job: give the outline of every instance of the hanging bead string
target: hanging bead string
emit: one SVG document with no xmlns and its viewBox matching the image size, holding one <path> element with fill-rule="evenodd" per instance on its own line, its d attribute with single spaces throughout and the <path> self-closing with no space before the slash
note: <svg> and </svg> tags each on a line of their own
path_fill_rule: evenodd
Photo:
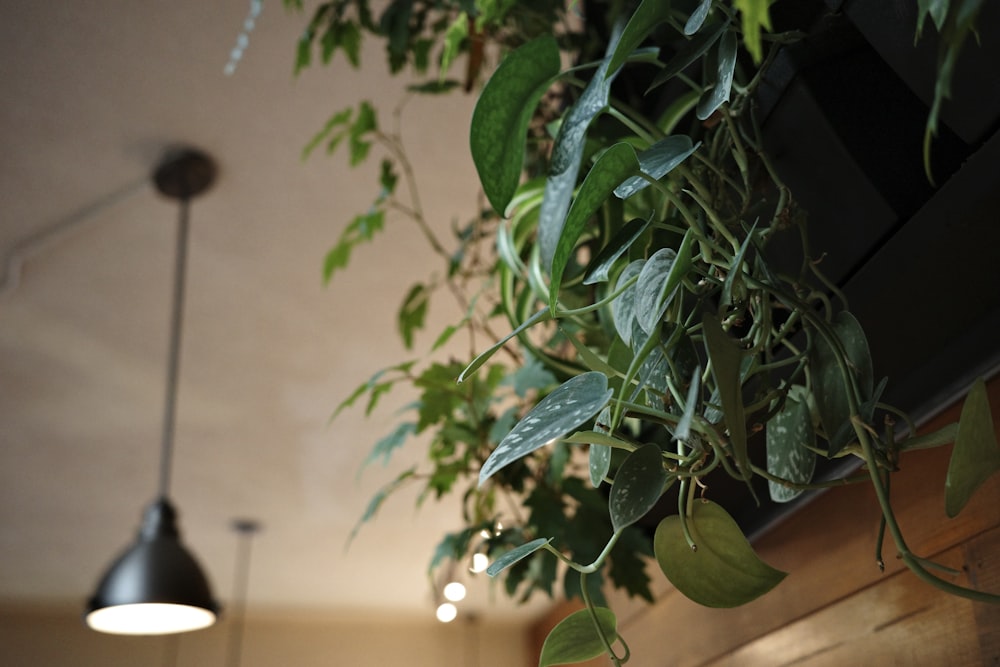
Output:
<svg viewBox="0 0 1000 667">
<path fill-rule="evenodd" d="M 228 76 L 233 75 L 249 43 L 249 35 L 254 30 L 256 22 L 263 8 L 263 0 L 250 0 L 250 6 L 248 14 L 243 24 L 243 29 L 240 33 L 237 38 L 236 44 L 230 53 L 229 59 L 224 68 L 224 73 Z"/>
</svg>

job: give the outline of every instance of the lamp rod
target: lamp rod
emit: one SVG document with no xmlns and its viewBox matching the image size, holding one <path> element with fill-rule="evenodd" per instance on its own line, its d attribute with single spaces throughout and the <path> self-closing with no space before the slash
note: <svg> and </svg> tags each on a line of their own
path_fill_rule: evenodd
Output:
<svg viewBox="0 0 1000 667">
<path fill-rule="evenodd" d="M 162 435 L 159 483 L 159 497 L 168 498 L 172 465 L 179 373 L 189 230 L 189 210 L 190 200 L 208 189 L 213 183 L 216 171 L 214 163 L 205 153 L 191 149 L 171 151 L 156 170 L 153 179 L 157 189 L 161 194 L 179 202 L 179 215 L 177 231 L 172 306 L 168 350 L 167 377 Z"/>
<path fill-rule="evenodd" d="M 168 349 L 167 378 L 161 448 L 159 495 L 163 498 L 168 497 L 173 451 L 181 342 L 189 228 L 189 197 L 180 198 L 180 211 L 177 229 L 172 306 Z"/>
</svg>

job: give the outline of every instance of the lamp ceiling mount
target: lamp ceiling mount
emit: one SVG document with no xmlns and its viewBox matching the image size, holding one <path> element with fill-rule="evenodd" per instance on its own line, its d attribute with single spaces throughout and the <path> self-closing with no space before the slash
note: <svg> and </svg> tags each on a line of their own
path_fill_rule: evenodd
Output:
<svg viewBox="0 0 1000 667">
<path fill-rule="evenodd" d="M 170 151 L 154 172 L 153 179 L 158 192 L 167 197 L 179 200 L 189 200 L 207 191 L 215 181 L 217 170 L 214 160 L 207 154 L 197 149 L 184 148 Z"/>
</svg>

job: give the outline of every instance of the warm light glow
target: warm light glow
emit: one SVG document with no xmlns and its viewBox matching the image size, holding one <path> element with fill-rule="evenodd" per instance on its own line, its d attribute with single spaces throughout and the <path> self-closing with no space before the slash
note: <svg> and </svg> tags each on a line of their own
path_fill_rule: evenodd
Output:
<svg viewBox="0 0 1000 667">
<path fill-rule="evenodd" d="M 101 608 L 87 614 L 86 621 L 89 627 L 97 631 L 115 634 L 136 635 L 155 635 L 179 633 L 201 629 L 212 625 L 216 618 L 214 613 L 204 608 L 186 605 L 159 603 L 140 603 Z"/>
<path fill-rule="evenodd" d="M 437 619 L 443 623 L 447 623 L 453 621 L 457 616 L 457 609 L 455 605 L 446 601 L 438 607 L 436 613 Z"/>
<path fill-rule="evenodd" d="M 479 573 L 485 571 L 489 565 L 489 560 L 486 554 L 480 553 L 473 554 L 472 560 L 471 571 L 475 573 Z"/>
<path fill-rule="evenodd" d="M 466 588 L 461 582 L 451 582 L 444 587 L 443 592 L 445 598 L 452 602 L 457 602 L 463 600 L 466 596 Z"/>
</svg>

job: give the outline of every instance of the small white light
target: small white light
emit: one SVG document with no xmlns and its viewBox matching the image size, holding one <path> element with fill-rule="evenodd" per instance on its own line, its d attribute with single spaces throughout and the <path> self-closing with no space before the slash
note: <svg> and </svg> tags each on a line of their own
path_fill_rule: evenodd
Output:
<svg viewBox="0 0 1000 667">
<path fill-rule="evenodd" d="M 436 616 L 439 621 L 443 623 L 447 623 L 453 621 L 457 616 L 457 609 L 455 605 L 449 602 L 445 602 L 438 606 L 436 613 Z"/>
<path fill-rule="evenodd" d="M 488 530 L 484 529 L 480 531 L 480 536 L 484 539 L 489 539 L 492 537 L 492 533 Z"/>
<path fill-rule="evenodd" d="M 480 553 L 473 554 L 471 572 L 478 573 L 485 571 L 489 565 L 489 560 L 486 554 Z"/>
<path fill-rule="evenodd" d="M 445 598 L 452 602 L 456 602 L 460 601 L 466 597 L 466 588 L 461 582 L 450 582 L 444 587 L 443 592 Z"/>
</svg>

